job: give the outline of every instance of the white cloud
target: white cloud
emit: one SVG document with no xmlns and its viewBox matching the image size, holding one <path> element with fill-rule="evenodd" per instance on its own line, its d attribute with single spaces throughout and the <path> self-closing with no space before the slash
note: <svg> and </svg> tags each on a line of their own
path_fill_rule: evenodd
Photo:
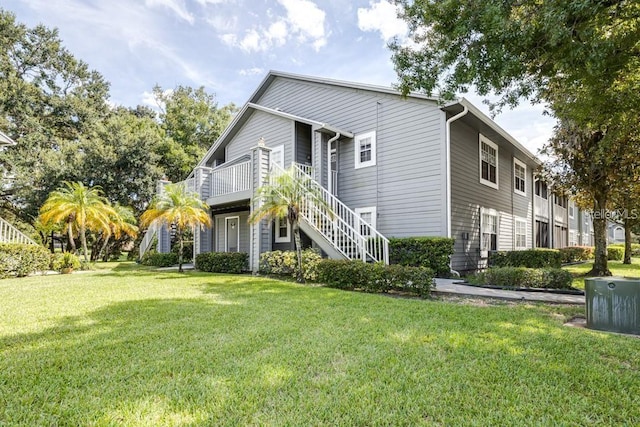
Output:
<svg viewBox="0 0 640 427">
<path fill-rule="evenodd" d="M 378 31 L 381 37 L 385 43 L 396 37 L 402 40 L 407 39 L 408 29 L 406 22 L 398 17 L 398 8 L 394 5 L 385 0 L 381 0 L 376 3 L 370 1 L 369 8 L 359 8 L 357 12 L 358 20 L 358 26 L 361 31 Z"/>
<path fill-rule="evenodd" d="M 304 42 L 310 39 L 316 51 L 323 47 L 327 42 L 325 34 L 325 21 L 326 13 L 310 0 L 277 0 L 286 9 L 287 15 L 287 21 L 291 28 L 292 32 L 297 33 L 300 41 Z"/>
<path fill-rule="evenodd" d="M 273 23 L 269 26 L 268 30 L 264 34 L 270 41 L 272 43 L 277 46 L 285 45 L 287 38 L 288 32 L 287 23 L 281 20 Z"/>
<path fill-rule="evenodd" d="M 163 6 L 174 12 L 178 17 L 192 24 L 194 23 L 194 17 L 187 9 L 184 0 L 145 0 L 145 5 L 149 7 L 156 6 L 156 5 Z"/>
<path fill-rule="evenodd" d="M 256 67 L 252 67 L 254 68 L 241 69 L 238 73 L 239 75 L 244 76 L 250 76 L 254 75 L 263 74 L 264 70 L 262 68 Z"/>
<path fill-rule="evenodd" d="M 252 29 L 247 32 L 243 38 L 239 43 L 239 46 L 244 50 L 248 52 L 266 50 L 266 43 L 263 42 L 263 39 L 256 29 Z"/>
</svg>

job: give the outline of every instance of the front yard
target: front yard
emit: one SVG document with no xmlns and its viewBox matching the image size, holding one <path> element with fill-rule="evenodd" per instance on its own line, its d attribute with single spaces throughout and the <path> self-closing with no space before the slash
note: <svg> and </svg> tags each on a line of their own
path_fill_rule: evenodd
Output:
<svg viewBox="0 0 640 427">
<path fill-rule="evenodd" d="M 480 425 L 636 425 L 640 423 L 640 341 L 635 338 L 561 326 L 568 317 L 581 312 L 581 308 L 522 304 L 479 306 L 355 293 L 251 277 L 196 273 L 152 272 L 125 262 L 107 270 L 63 276 L 33 277 L 0 281 L 0 425 Z"/>
<path fill-rule="evenodd" d="M 628 265 L 622 263 L 622 261 L 608 261 L 609 268 L 614 276 L 631 277 L 636 277 L 640 278 L 640 258 L 632 258 L 632 264 Z M 563 267 L 565 269 L 569 271 L 576 276 L 573 281 L 573 287 L 580 289 L 584 289 L 584 274 L 591 270 L 594 262 L 587 262 L 585 263 L 572 265 Z"/>
</svg>

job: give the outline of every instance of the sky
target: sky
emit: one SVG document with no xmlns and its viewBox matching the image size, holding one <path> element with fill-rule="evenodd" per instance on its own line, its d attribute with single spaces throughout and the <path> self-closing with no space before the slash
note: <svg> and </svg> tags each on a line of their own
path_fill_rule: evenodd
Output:
<svg viewBox="0 0 640 427">
<path fill-rule="evenodd" d="M 55 0 L 2 0 L 1 7 L 14 13 L 19 21 L 30 27 L 40 24 L 58 29 L 64 46 L 74 55 L 102 74 L 111 85 L 111 103 L 133 107 L 140 104 L 156 107 L 150 92 L 156 83 L 166 90 L 181 85 L 204 88 L 215 95 L 220 106 L 232 102 L 241 107 L 245 103 L 269 70 L 279 71 L 387 86 L 398 83 L 387 44 L 395 36 L 401 40 L 407 36 L 407 26 L 397 17 L 395 7 L 385 0 Z M 543 115 L 543 108 L 525 103 L 513 110 L 506 110 L 493 119 L 535 154 L 551 135 L 554 121 Z M 486 113 L 488 109 L 482 102 L 484 98 L 471 93 L 461 94 Z"/>
</svg>

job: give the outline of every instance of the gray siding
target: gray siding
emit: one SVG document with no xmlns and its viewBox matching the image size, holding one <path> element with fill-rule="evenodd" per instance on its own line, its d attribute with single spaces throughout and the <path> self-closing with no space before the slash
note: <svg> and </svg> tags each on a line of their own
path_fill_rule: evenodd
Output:
<svg viewBox="0 0 640 427">
<path fill-rule="evenodd" d="M 237 212 L 219 215 L 214 216 L 215 232 L 215 251 L 222 252 L 226 252 L 226 243 L 225 239 L 226 227 L 226 218 L 231 217 L 239 217 L 238 225 L 239 227 L 239 251 L 249 253 L 250 249 L 250 243 L 249 239 L 250 235 L 250 228 L 248 222 L 249 211 L 243 211 L 241 212 Z"/>
<path fill-rule="evenodd" d="M 451 160 L 452 236 L 455 240 L 455 252 L 452 258 L 452 266 L 454 270 L 462 271 L 473 270 L 483 263 L 480 257 L 480 208 L 496 210 L 498 214 L 498 250 L 513 250 L 515 246 L 515 219 L 519 218 L 527 221 L 527 247 L 531 248 L 533 244 L 533 168 L 526 156 L 506 141 L 488 132 L 482 134 L 498 145 L 498 190 L 480 183 L 479 135 L 481 131 L 461 119 L 451 123 Z M 527 164 L 526 187 L 526 196 L 514 192 L 513 157 Z M 463 239 L 463 233 L 469 236 L 468 240 Z"/>
<path fill-rule="evenodd" d="M 311 164 L 312 154 L 312 147 L 311 149 L 312 141 L 311 142 L 312 135 L 312 131 L 311 126 L 306 124 L 300 123 L 295 123 L 295 133 L 296 131 L 295 140 L 296 154 L 295 161 L 302 164 Z"/>
<path fill-rule="evenodd" d="M 354 169 L 354 142 L 350 139 L 342 139 L 338 145 L 338 197 L 353 209 L 361 207 L 377 206 L 377 228 L 385 235 L 398 237 L 446 234 L 446 224 L 444 200 L 444 142 L 442 128 L 444 114 L 435 103 L 423 100 L 406 99 L 393 95 L 280 78 L 275 79 L 258 101 L 262 105 L 330 124 L 357 134 L 377 130 L 377 166 Z M 317 137 L 314 164 L 326 170 L 326 143 L 318 144 Z M 326 186 L 326 176 L 323 171 L 321 182 Z"/>
<path fill-rule="evenodd" d="M 227 146 L 226 156 L 227 162 L 237 157 L 248 154 L 251 149 L 257 145 L 260 138 L 264 138 L 266 146 L 272 148 L 280 145 L 284 145 L 285 154 L 284 152 L 285 165 L 289 165 L 293 158 L 293 149 L 294 121 L 260 111 L 254 111 L 252 115 L 239 131 L 231 142 Z"/>
</svg>

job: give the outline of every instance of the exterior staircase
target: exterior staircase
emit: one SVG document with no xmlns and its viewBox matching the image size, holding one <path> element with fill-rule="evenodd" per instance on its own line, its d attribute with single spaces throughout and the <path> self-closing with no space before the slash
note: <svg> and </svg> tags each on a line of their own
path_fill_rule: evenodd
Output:
<svg viewBox="0 0 640 427">
<path fill-rule="evenodd" d="M 359 259 L 365 262 L 380 262 L 389 263 L 389 240 L 369 224 L 365 222 L 351 209 L 311 177 L 313 171 L 307 166 L 295 164 L 291 170 L 285 171 L 277 165 L 273 164 L 270 176 L 271 181 L 283 173 L 293 173 L 295 178 L 300 184 L 304 195 L 300 208 L 300 228 L 326 252 L 331 258 Z"/>
<path fill-rule="evenodd" d="M 23 233 L 11 224 L 2 218 L 0 218 L 0 243 L 13 243 L 30 244 L 37 245 L 37 243 Z"/>
</svg>

